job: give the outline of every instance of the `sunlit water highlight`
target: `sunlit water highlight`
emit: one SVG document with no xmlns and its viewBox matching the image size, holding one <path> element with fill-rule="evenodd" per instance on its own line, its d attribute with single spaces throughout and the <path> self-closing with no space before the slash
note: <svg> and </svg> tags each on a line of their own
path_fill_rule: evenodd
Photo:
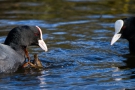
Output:
<svg viewBox="0 0 135 90">
<path fill-rule="evenodd" d="M 135 59 L 134 55 L 130 55 L 128 49 L 128 44 L 126 40 L 120 40 L 112 46 L 110 44 L 111 39 L 114 33 L 114 23 L 117 19 L 134 15 L 134 1 L 128 0 L 121 0 L 117 1 L 113 0 L 59 0 L 55 2 L 52 0 L 45 0 L 37 1 L 32 0 L 16 1 L 10 2 L 9 0 L 5 1 L 0 0 L 0 3 L 2 7 L 0 7 L 1 12 L 0 13 L 0 42 L 3 43 L 9 30 L 18 25 L 38 25 L 42 29 L 43 33 L 43 37 L 48 46 L 49 52 L 43 52 L 39 47 L 35 47 L 29 48 L 31 58 L 33 58 L 33 54 L 37 53 L 45 68 L 40 71 L 35 71 L 21 72 L 17 73 L 0 75 L 0 89 L 4 89 L 6 90 L 10 89 L 14 90 L 23 89 L 28 90 L 32 89 L 37 90 L 41 89 L 46 90 L 82 90 L 124 90 L 126 89 L 131 90 L 135 90 L 135 78 L 134 80 L 135 71 L 134 67 Z M 8 4 L 7 8 L 4 6 Z"/>
</svg>

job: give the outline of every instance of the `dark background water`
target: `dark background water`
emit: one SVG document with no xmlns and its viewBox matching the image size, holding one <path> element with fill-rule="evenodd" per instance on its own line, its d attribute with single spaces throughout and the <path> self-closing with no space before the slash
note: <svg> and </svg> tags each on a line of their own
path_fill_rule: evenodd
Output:
<svg viewBox="0 0 135 90">
<path fill-rule="evenodd" d="M 112 37 L 114 33 L 114 23 L 117 19 L 126 18 L 124 17 L 134 16 L 135 10 L 134 0 L 0 0 L 0 42 L 3 43 L 9 31 L 14 27 L 18 25 L 38 25 L 42 29 L 43 33 L 43 37 L 48 47 L 49 51 L 47 52 L 42 51 L 39 47 L 29 47 L 30 56 L 33 57 L 33 54 L 37 53 L 40 59 L 46 68 L 42 71 L 22 72 L 17 73 L 0 75 L 0 89 L 9 90 L 15 90 L 22 89 L 27 90 L 31 89 L 38 90 L 91 90 L 135 90 L 135 56 L 129 54 L 128 47 L 128 42 L 125 40 L 120 40 L 112 46 L 110 46 L 110 42 Z"/>
</svg>

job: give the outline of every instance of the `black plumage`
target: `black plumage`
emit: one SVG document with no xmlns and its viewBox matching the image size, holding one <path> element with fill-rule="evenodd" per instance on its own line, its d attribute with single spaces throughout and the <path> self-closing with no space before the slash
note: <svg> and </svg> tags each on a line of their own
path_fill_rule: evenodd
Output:
<svg viewBox="0 0 135 90">
<path fill-rule="evenodd" d="M 41 36 L 42 32 L 39 27 L 35 26 L 30 26 L 24 25 L 26 26 L 19 26 L 12 29 L 9 33 L 4 43 L 5 44 L 0 44 L 0 73 L 8 73 L 15 72 L 18 68 L 18 67 L 22 65 L 25 60 L 28 56 L 27 57 L 27 53 L 26 51 L 28 46 L 35 45 L 39 45 L 39 40 L 42 41 L 43 46 L 46 47 L 46 48 L 41 48 L 44 49 L 46 51 L 48 50 L 46 50 L 47 48 L 45 43 L 44 43 Z"/>
</svg>

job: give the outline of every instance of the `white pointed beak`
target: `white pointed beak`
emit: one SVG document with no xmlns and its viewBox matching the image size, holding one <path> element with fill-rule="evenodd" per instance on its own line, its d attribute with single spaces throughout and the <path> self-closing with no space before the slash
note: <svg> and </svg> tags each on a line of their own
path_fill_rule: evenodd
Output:
<svg viewBox="0 0 135 90">
<path fill-rule="evenodd" d="M 48 50 L 47 46 L 43 40 L 42 34 L 42 30 L 37 26 L 36 26 L 40 33 L 40 40 L 38 40 L 38 44 L 43 50 L 48 51 Z"/>
<path fill-rule="evenodd" d="M 111 41 L 111 45 L 112 45 L 120 38 L 122 34 L 119 34 L 120 31 L 123 26 L 124 23 L 123 20 L 117 20 L 115 23 L 115 33 Z"/>
<path fill-rule="evenodd" d="M 112 39 L 111 44 L 112 46 L 121 36 L 121 34 L 115 34 Z"/>
<path fill-rule="evenodd" d="M 45 43 L 42 39 L 40 40 L 38 40 L 38 44 L 43 50 L 48 51 L 47 45 Z"/>
</svg>

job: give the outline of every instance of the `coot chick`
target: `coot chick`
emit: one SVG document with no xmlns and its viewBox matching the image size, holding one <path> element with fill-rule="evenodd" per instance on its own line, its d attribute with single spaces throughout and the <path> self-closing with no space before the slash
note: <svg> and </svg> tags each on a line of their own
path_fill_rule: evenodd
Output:
<svg viewBox="0 0 135 90">
<path fill-rule="evenodd" d="M 34 64 L 36 68 L 43 68 L 43 66 L 40 60 L 39 59 L 37 54 L 34 54 L 34 60 L 33 64 Z"/>
<path fill-rule="evenodd" d="M 37 54 L 34 54 L 34 60 L 32 60 L 29 62 L 25 62 L 22 67 L 22 69 L 28 68 L 27 69 L 33 68 L 37 68 L 38 69 L 43 68 L 42 62 L 40 61 Z"/>
<path fill-rule="evenodd" d="M 12 29 L 9 33 L 4 43 L 5 44 L 0 44 L 0 73 L 10 73 L 14 72 L 19 68 L 17 67 L 21 66 L 24 62 L 27 57 L 29 61 L 30 60 L 27 49 L 27 47 L 32 45 L 39 46 L 44 50 L 47 51 L 47 47 L 44 41 L 43 40 L 42 33 L 41 29 L 37 26 L 29 26 L 26 25 L 22 26 L 18 26 Z"/>
<path fill-rule="evenodd" d="M 135 53 L 135 17 L 128 17 L 130 18 L 126 18 L 118 20 L 115 22 L 115 33 L 112 39 L 111 44 L 112 46 L 120 37 L 128 40 L 129 44 L 129 47 L 130 53 Z"/>
</svg>

